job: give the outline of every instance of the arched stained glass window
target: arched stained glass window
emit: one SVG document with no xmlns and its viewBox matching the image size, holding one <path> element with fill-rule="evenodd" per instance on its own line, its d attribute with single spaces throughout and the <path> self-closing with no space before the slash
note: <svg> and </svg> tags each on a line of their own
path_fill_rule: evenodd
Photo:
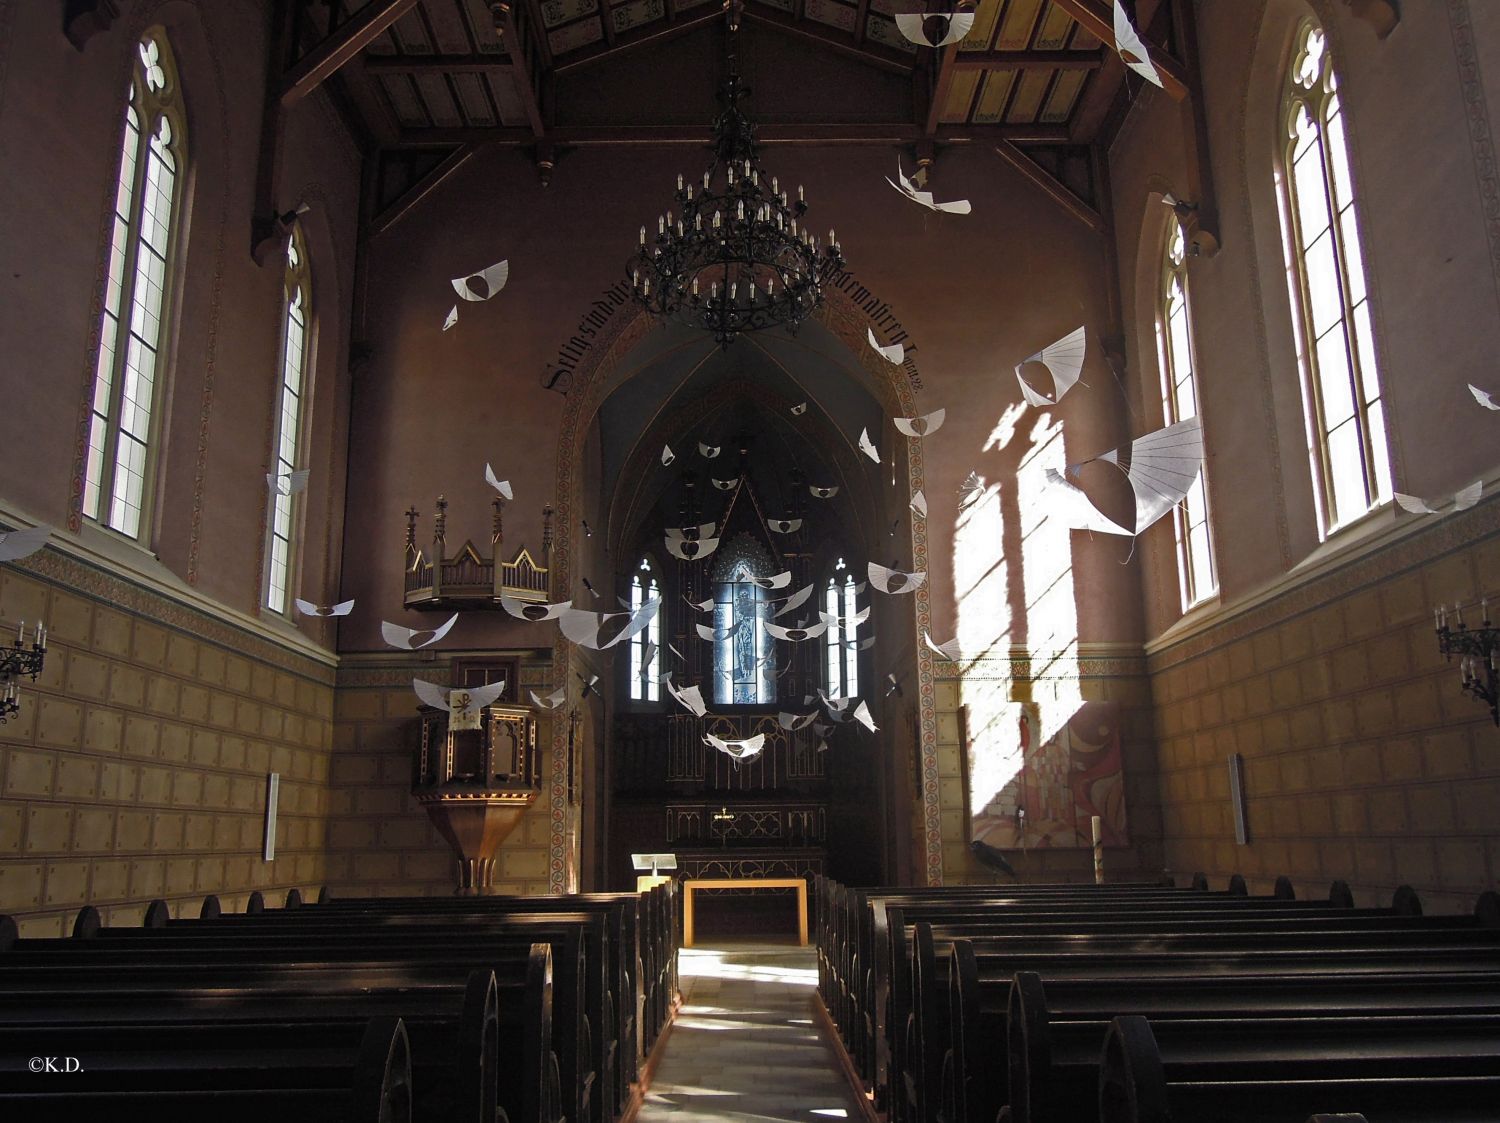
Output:
<svg viewBox="0 0 1500 1123">
<path fill-rule="evenodd" d="M 1175 217 L 1169 217 L 1156 326 L 1162 386 L 1164 422 L 1169 425 L 1190 419 L 1198 414 L 1198 392 L 1188 298 L 1185 235 Z M 1173 518 L 1182 606 L 1185 611 L 1215 594 L 1217 587 L 1205 478 L 1206 466 L 1199 472 L 1182 504 L 1175 507 Z"/>
<path fill-rule="evenodd" d="M 278 405 L 271 471 L 278 479 L 296 471 L 304 416 L 305 375 L 310 345 L 309 320 L 309 266 L 301 226 L 296 224 L 289 239 L 287 253 L 281 371 L 278 387 Z M 298 495 L 273 488 L 269 527 L 269 553 L 266 580 L 266 607 L 275 612 L 287 612 L 287 590 L 294 560 L 294 514 Z"/>
<path fill-rule="evenodd" d="M 659 669 L 661 662 L 661 635 L 660 631 L 661 611 L 659 606 L 649 625 L 630 641 L 629 672 L 630 676 L 629 697 L 637 701 L 660 701 Z M 661 586 L 650 558 L 642 558 L 630 584 L 630 604 L 632 613 L 639 611 L 642 606 L 661 595 Z"/>
<path fill-rule="evenodd" d="M 82 513 L 129 537 L 139 538 L 148 505 L 153 439 L 153 408 L 164 372 L 160 358 L 172 280 L 169 265 L 173 257 L 185 138 L 170 47 L 159 28 L 140 40 L 128 95 L 116 191 L 98 355 L 93 387 Z"/>
<path fill-rule="evenodd" d="M 773 567 L 763 548 L 743 534 L 727 547 L 721 547 L 714 583 L 714 699 L 717 704 L 766 705 L 775 701 L 775 643 L 762 626 L 771 617 L 766 592 L 753 581 L 771 576 Z"/>
<path fill-rule="evenodd" d="M 848 569 L 844 559 L 839 558 L 824 590 L 824 612 L 832 621 L 824 634 L 825 650 L 825 690 L 832 697 L 851 697 L 859 693 L 858 636 L 859 625 L 853 622 L 857 592 L 853 574 Z"/>
<path fill-rule="evenodd" d="M 1324 31 L 1309 19 L 1299 28 L 1285 80 L 1281 119 L 1285 128 L 1279 194 L 1297 351 L 1302 375 L 1309 452 L 1322 533 L 1326 535 L 1391 497 L 1391 483 L 1386 428 L 1341 102 Z"/>
</svg>

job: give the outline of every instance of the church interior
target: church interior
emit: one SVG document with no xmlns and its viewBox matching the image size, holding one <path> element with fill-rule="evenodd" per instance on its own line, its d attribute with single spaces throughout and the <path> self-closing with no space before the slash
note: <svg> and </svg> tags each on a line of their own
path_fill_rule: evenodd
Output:
<svg viewBox="0 0 1500 1123">
<path fill-rule="evenodd" d="M 443 974 L 424 1014 L 316 1013 L 358 1067 L 379 1052 L 374 1096 L 298 1100 L 325 1118 L 652 1119 L 653 1046 L 685 1048 L 718 986 L 678 967 L 695 943 L 799 940 L 816 948 L 817 975 L 749 957 L 735 978 L 806 982 L 851 1099 L 824 1114 L 905 1121 L 1188 1118 L 1194 1095 L 1165 1011 L 1149 1066 L 1127 997 L 1064 1062 L 1085 1021 L 1037 960 L 1053 1011 L 1051 1062 L 1029 1062 L 1017 1027 L 1041 1002 L 999 958 L 979 903 L 1101 931 L 1212 899 L 1171 941 L 1224 918 L 1334 925 L 1334 905 L 1376 926 L 1318 946 L 1364 948 L 1388 975 L 1438 969 L 1381 925 L 1474 973 L 1474 1067 L 1442 1067 L 1466 1049 L 1439 1035 L 1414 1071 L 1458 1088 L 1448 1109 L 1368 1118 L 1491 1119 L 1500 1079 L 1500 618 L 1500 311 L 1500 5 L 1483 0 L 291 0 L 0 0 L 4 386 L 20 400 L 0 421 L 0 1055 L 26 1049 L 22 997 L 56 956 L 90 935 L 122 957 L 109 971 L 166 969 L 125 931 L 164 929 L 161 955 L 241 919 L 277 940 L 372 923 L 370 946 L 393 958 L 398 923 L 439 942 L 494 929 L 500 1029 L 545 1007 L 556 1045 L 510 1102 L 491 1052 L 479 1092 L 431 1092 L 441 1001 L 484 1005 L 484 989 Z M 1247 1097 L 1231 1118 L 1304 1120 L 1303 1100 Z M 5 1062 L 0 1103 L 55 1114 Z M 301 991 L 262 1008 L 311 1034 Z M 813 1118 L 815 1114 L 722 1115 L 680 1102 L 682 1118 Z M 1158 1115 L 1139 1088 L 1167 1060 Z M 410 1035 L 409 1089 L 392 1074 Z"/>
</svg>

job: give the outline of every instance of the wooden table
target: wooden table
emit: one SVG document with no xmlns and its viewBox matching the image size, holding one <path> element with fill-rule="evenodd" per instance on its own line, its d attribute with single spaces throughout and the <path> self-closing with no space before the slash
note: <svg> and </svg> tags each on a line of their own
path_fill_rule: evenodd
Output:
<svg viewBox="0 0 1500 1123">
<path fill-rule="evenodd" d="M 794 888 L 797 892 L 799 942 L 802 947 L 808 944 L 807 884 L 804 878 L 775 879 L 771 878 L 723 878 L 719 879 L 685 879 L 682 884 L 683 890 L 683 945 L 689 947 L 694 945 L 695 928 L 694 919 L 694 890 L 699 889 L 761 889 Z"/>
</svg>

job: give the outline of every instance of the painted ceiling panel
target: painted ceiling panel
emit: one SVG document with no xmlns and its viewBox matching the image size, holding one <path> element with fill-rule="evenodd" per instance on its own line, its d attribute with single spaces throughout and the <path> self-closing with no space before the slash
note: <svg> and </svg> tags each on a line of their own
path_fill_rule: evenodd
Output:
<svg viewBox="0 0 1500 1123">
<path fill-rule="evenodd" d="M 807 18 L 851 33 L 855 26 L 857 12 L 854 8 L 832 0 L 804 0 L 804 11 Z"/>
<path fill-rule="evenodd" d="M 980 51 L 987 50 L 993 37 L 1004 0 L 983 0 L 976 12 L 976 17 L 969 33 L 959 44 L 960 51 Z"/>
<path fill-rule="evenodd" d="M 632 2 L 614 7 L 611 11 L 612 26 L 616 32 L 623 32 L 663 18 L 666 10 L 664 0 L 632 0 Z"/>
<path fill-rule="evenodd" d="M 494 19 L 489 10 L 488 0 L 461 0 L 468 15 L 468 23 L 477 41 L 478 50 L 483 53 L 495 53 L 504 51 L 504 47 L 494 25 Z"/>
<path fill-rule="evenodd" d="M 382 75 L 379 79 L 390 101 L 400 125 L 405 128 L 418 128 L 430 126 L 430 120 L 417 95 L 409 77 L 405 75 Z"/>
<path fill-rule="evenodd" d="M 961 70 L 954 73 L 948 96 L 939 119 L 944 123 L 962 123 L 968 120 L 969 107 L 982 72 L 975 70 Z"/>
<path fill-rule="evenodd" d="M 869 40 L 904 52 L 915 53 L 918 48 L 901 34 L 894 21 L 872 14 L 867 16 L 866 35 Z"/>
<path fill-rule="evenodd" d="M 508 125 L 519 125 L 527 123 L 524 105 L 515 84 L 513 71 L 504 71 L 485 76 L 485 81 L 499 109 L 502 123 Z"/>
<path fill-rule="evenodd" d="M 403 52 L 426 54 L 433 53 L 433 45 L 422 14 L 422 10 L 420 6 L 412 9 L 395 23 L 392 28 L 397 42 Z"/>
<path fill-rule="evenodd" d="M 1074 24 L 1073 19 L 1058 4 L 1052 3 L 1048 7 L 1032 46 L 1038 50 L 1058 50 L 1065 47 Z"/>
<path fill-rule="evenodd" d="M 1034 123 L 1054 71 L 1033 71 L 1024 72 L 1007 116 L 1007 122 L 1015 124 Z"/>
<path fill-rule="evenodd" d="M 1016 79 L 1016 72 L 1012 70 L 988 72 L 985 76 L 984 86 L 974 112 L 973 119 L 975 123 L 986 124 L 997 124 L 1002 121 L 1007 102 Z"/>
<path fill-rule="evenodd" d="M 428 0 L 424 7 L 437 51 L 452 54 L 468 54 L 474 48 L 463 10 L 451 0 Z"/>
<path fill-rule="evenodd" d="M 777 8 L 788 13 L 794 12 L 795 8 L 794 0 L 757 0 L 757 3 L 765 4 L 767 6 Z"/>
<path fill-rule="evenodd" d="M 598 19 L 591 18 L 570 24 L 548 33 L 548 43 L 554 55 L 558 55 L 598 41 L 603 38 L 603 29 Z"/>
<path fill-rule="evenodd" d="M 540 7 L 543 23 L 546 28 L 551 29 L 598 11 L 598 0 L 542 0 Z"/>
<path fill-rule="evenodd" d="M 487 126 L 498 124 L 495 113 L 480 75 L 474 74 L 459 74 L 453 76 L 453 82 L 457 91 L 463 115 L 468 124 Z"/>
<path fill-rule="evenodd" d="M 1010 0 L 1003 14 L 999 33 L 995 45 L 996 50 L 1024 50 L 1030 45 L 1032 31 L 1044 0 Z"/>
<path fill-rule="evenodd" d="M 1052 124 L 1066 123 L 1070 116 L 1089 72 L 1081 70 L 1059 72 L 1055 83 L 1040 117 L 1041 122 Z"/>
<path fill-rule="evenodd" d="M 423 101 L 427 107 L 434 124 L 440 127 L 456 127 L 463 124 L 456 104 L 453 98 L 444 75 L 436 74 L 423 74 L 415 77 Z"/>
</svg>

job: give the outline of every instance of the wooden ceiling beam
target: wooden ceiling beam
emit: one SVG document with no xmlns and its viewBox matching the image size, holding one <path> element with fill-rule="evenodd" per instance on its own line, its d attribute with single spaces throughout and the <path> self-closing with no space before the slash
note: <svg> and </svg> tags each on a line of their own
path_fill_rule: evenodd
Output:
<svg viewBox="0 0 1500 1123">
<path fill-rule="evenodd" d="M 366 55 L 362 63 L 365 72 L 375 74 L 430 75 L 465 74 L 481 74 L 510 69 L 512 64 L 507 54 L 448 55 L 437 54 L 433 55 Z"/>
<path fill-rule="evenodd" d="M 936 50 L 937 59 L 922 130 L 924 138 L 933 136 L 940 122 L 941 113 L 950 93 L 955 72 L 954 61 L 958 45 L 954 43 Z"/>
<path fill-rule="evenodd" d="M 1148 48 L 1150 60 L 1160 76 L 1163 90 L 1178 101 L 1187 98 L 1189 91 L 1184 69 L 1179 61 L 1148 40 L 1146 31 L 1157 5 L 1146 0 L 1142 0 L 1137 6 L 1137 29 Z M 1100 0 L 1054 0 L 1058 7 L 1073 17 L 1080 27 L 1098 37 L 1106 44 L 1114 45 L 1112 9 Z"/>
<path fill-rule="evenodd" d="M 1102 37 L 1105 45 L 1101 70 L 1089 79 L 1083 94 L 1072 115 L 1070 126 L 1075 142 L 1092 144 L 1097 141 L 1110 109 L 1125 81 L 1127 69 L 1113 48 L 1113 25 Z M 1148 26 L 1154 18 L 1160 5 L 1160 0 L 1138 0 L 1137 7 L 1138 28 Z"/>
<path fill-rule="evenodd" d="M 879 146 L 912 144 L 923 139 L 920 126 L 910 122 L 888 123 L 809 123 L 759 124 L 756 129 L 756 143 L 775 146 L 806 145 L 858 145 Z M 706 125 L 635 125 L 557 126 L 547 132 L 546 141 L 558 147 L 642 146 L 707 146 L 711 129 Z M 518 147 L 534 145 L 538 140 L 527 127 L 445 127 L 402 130 L 397 148 L 449 147 L 466 144 Z M 1066 127 L 1049 125 L 953 125 L 939 125 L 931 140 L 942 145 L 995 144 L 1004 141 L 1019 143 L 1058 145 L 1071 143 Z"/>
<path fill-rule="evenodd" d="M 1008 50 L 996 50 L 977 52 L 958 52 L 953 65 L 957 70 L 1054 70 L 1071 71 L 1100 69 L 1105 63 L 1105 54 L 1103 49 L 1097 52 L 1061 50 L 1052 51 Z"/>
<path fill-rule="evenodd" d="M 1075 218 L 1083 222 L 1096 232 L 1103 233 L 1107 230 L 1107 224 L 1102 214 L 1030 157 L 1012 142 L 1001 140 L 994 145 L 994 150 L 1002 159 L 1045 193 Z"/>
<path fill-rule="evenodd" d="M 856 44 L 862 44 L 866 38 L 866 31 L 868 24 L 868 18 L 869 0 L 858 0 L 855 19 L 854 36 Z"/>
<path fill-rule="evenodd" d="M 566 56 L 554 66 L 554 73 L 562 75 L 602 61 L 614 59 L 652 43 L 660 43 L 692 31 L 706 24 L 722 20 L 722 11 L 714 6 L 711 10 L 645 27 L 640 32 L 621 35 L 613 47 L 605 46 L 573 56 Z"/>
<path fill-rule="evenodd" d="M 511 71 L 517 93 L 521 100 L 533 137 L 542 139 L 546 134 L 546 128 L 542 117 L 538 82 L 533 78 L 526 55 L 526 51 L 511 4 L 497 4 L 493 9 L 497 25 L 512 64 Z"/>
<path fill-rule="evenodd" d="M 775 28 L 790 35 L 809 40 L 831 49 L 837 53 L 903 76 L 911 73 L 914 64 L 898 57 L 893 50 L 890 55 L 874 52 L 872 44 L 856 45 L 838 31 L 813 22 L 799 22 L 779 10 L 760 7 L 745 10 L 744 18 L 749 21 Z"/>
<path fill-rule="evenodd" d="M 378 235 L 388 229 L 413 209 L 418 203 L 450 177 L 478 151 L 478 145 L 466 144 L 456 149 L 440 163 L 410 185 L 395 199 L 371 219 L 368 229 L 369 236 Z"/>
<path fill-rule="evenodd" d="M 349 19 L 310 52 L 302 57 L 281 75 L 279 100 L 283 109 L 290 108 L 311 92 L 416 5 L 417 0 L 374 0 Z"/>
</svg>

